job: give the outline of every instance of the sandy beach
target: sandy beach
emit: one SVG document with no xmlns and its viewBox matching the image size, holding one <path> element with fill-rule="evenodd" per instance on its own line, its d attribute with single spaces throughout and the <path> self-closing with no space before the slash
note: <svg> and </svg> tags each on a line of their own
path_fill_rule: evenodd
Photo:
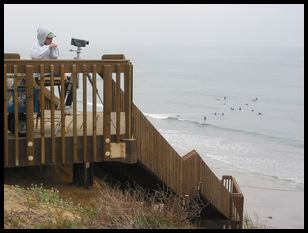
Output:
<svg viewBox="0 0 308 233">
<path fill-rule="evenodd" d="M 263 177 L 246 173 L 232 171 L 232 175 L 236 177 L 236 179 L 239 184 L 245 199 L 244 200 L 244 213 L 247 212 L 252 219 L 256 220 L 253 214 L 257 214 L 259 223 L 266 225 L 266 228 L 293 229 L 304 229 L 304 192 L 303 187 L 292 187 L 289 182 L 283 181 L 268 177 Z"/>
</svg>

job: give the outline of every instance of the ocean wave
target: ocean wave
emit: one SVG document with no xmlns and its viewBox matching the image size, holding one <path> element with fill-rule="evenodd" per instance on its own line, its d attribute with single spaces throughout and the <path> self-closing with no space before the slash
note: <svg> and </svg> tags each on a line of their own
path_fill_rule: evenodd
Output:
<svg viewBox="0 0 308 233">
<path fill-rule="evenodd" d="M 270 174 L 259 170 L 257 170 L 236 164 L 226 160 L 226 159 L 220 156 L 215 155 L 207 153 L 204 156 L 208 157 L 212 159 L 217 160 L 226 164 L 234 166 L 236 168 L 240 169 L 244 171 L 248 171 L 249 172 L 257 175 L 261 175 L 265 176 L 279 180 L 284 181 L 295 183 L 300 185 L 304 185 L 304 181 L 301 181 L 299 177 L 292 177 L 288 178 L 277 175 Z"/>
<path fill-rule="evenodd" d="M 208 127 L 215 128 L 220 130 L 224 130 L 241 133 L 252 135 L 256 136 L 263 137 L 274 140 L 279 141 L 298 147 L 303 148 L 304 144 L 301 142 L 297 140 L 281 137 L 264 134 L 257 132 L 256 132 L 234 128 L 227 127 L 205 123 L 204 121 L 200 121 L 184 118 L 179 116 L 186 114 L 155 114 L 145 113 L 143 114 L 151 118 L 159 120 L 170 120 L 182 122 L 186 122 L 192 124 L 198 125 L 202 127 Z"/>
</svg>

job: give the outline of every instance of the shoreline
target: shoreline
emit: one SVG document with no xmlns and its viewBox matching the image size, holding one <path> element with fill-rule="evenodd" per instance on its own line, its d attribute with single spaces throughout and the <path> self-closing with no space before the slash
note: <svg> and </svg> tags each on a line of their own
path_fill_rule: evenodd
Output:
<svg viewBox="0 0 308 233">
<path fill-rule="evenodd" d="M 304 191 L 287 186 L 285 181 L 280 181 L 260 176 L 253 174 L 236 171 L 231 171 L 226 173 L 228 173 L 235 177 L 244 196 L 244 216 L 246 212 L 254 221 L 260 224 L 264 224 L 266 228 L 289 229 L 304 229 Z M 256 215 L 258 219 L 255 219 Z"/>
</svg>

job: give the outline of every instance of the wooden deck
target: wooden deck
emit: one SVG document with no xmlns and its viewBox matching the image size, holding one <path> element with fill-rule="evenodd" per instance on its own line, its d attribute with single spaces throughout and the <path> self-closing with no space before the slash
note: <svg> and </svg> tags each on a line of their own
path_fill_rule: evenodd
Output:
<svg viewBox="0 0 308 233">
<path fill-rule="evenodd" d="M 182 197 L 194 198 L 198 195 L 208 202 L 221 216 L 233 222 L 232 228 L 242 228 L 244 197 L 234 177 L 230 176 L 217 177 L 207 165 L 200 155 L 194 150 L 184 156 L 179 155 L 139 109 L 133 103 L 133 66 L 129 60 L 125 60 L 124 56 L 116 59 L 112 56 L 107 56 L 99 60 L 31 60 L 5 59 L 4 68 L 4 82 L 7 82 L 8 74 L 13 74 L 14 84 L 14 101 L 15 129 L 18 125 L 18 104 L 17 89 L 18 73 L 24 74 L 26 95 L 27 137 L 19 137 L 18 133 L 12 134 L 8 132 L 7 109 L 8 98 L 7 93 L 8 88 L 4 84 L 4 167 L 69 164 L 73 164 L 74 184 L 91 185 L 90 163 L 97 162 L 119 162 L 129 164 L 133 163 L 143 167 L 178 195 Z M 64 91 L 59 97 L 55 96 L 54 73 L 60 74 L 60 81 L 61 89 L 64 90 L 64 73 L 72 73 L 73 107 L 73 115 L 64 117 Z M 44 87 L 44 77 L 40 83 L 40 104 L 44 121 L 36 120 L 36 113 L 34 112 L 33 73 L 40 73 L 42 78 L 44 73 L 51 73 L 50 82 L 50 92 Z M 103 80 L 103 112 L 97 112 L 96 91 L 96 79 L 100 76 Z M 78 74 L 83 74 L 79 84 L 83 86 L 82 101 L 82 111 L 77 113 L 77 84 Z M 87 92 L 88 88 L 92 88 L 93 107 L 92 112 L 87 112 Z M 93 76 L 93 85 L 88 87 L 87 76 L 90 72 Z M 58 121 L 63 126 L 56 130 Z"/>
<path fill-rule="evenodd" d="M 51 110 L 45 110 L 44 112 L 45 138 L 51 137 Z M 73 115 L 65 115 L 65 136 L 69 137 L 73 136 Z M 103 135 L 103 112 L 97 112 L 96 118 L 97 132 L 97 136 Z M 33 131 L 34 135 L 34 138 L 41 138 L 41 118 L 36 119 L 36 116 L 33 121 L 34 127 Z M 83 136 L 83 112 L 77 112 L 77 136 Z M 87 136 L 93 136 L 93 112 L 87 112 Z M 116 135 L 116 112 L 111 112 L 111 128 L 110 135 Z M 125 135 L 125 112 L 121 112 L 120 117 L 120 135 Z M 61 125 L 61 111 L 55 111 L 55 129 L 57 124 Z M 15 135 L 10 132 L 9 131 L 8 136 L 9 140 L 15 140 Z M 60 125 L 56 135 L 56 137 L 61 137 L 61 127 Z"/>
</svg>

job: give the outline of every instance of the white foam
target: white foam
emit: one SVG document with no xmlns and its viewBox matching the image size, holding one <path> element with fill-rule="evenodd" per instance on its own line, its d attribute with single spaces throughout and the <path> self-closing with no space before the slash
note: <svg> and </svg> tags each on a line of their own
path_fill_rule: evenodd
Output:
<svg viewBox="0 0 308 233">
<path fill-rule="evenodd" d="M 156 114 L 144 113 L 144 115 L 152 118 L 161 120 L 162 119 L 167 119 L 171 116 L 168 114 Z"/>
</svg>

